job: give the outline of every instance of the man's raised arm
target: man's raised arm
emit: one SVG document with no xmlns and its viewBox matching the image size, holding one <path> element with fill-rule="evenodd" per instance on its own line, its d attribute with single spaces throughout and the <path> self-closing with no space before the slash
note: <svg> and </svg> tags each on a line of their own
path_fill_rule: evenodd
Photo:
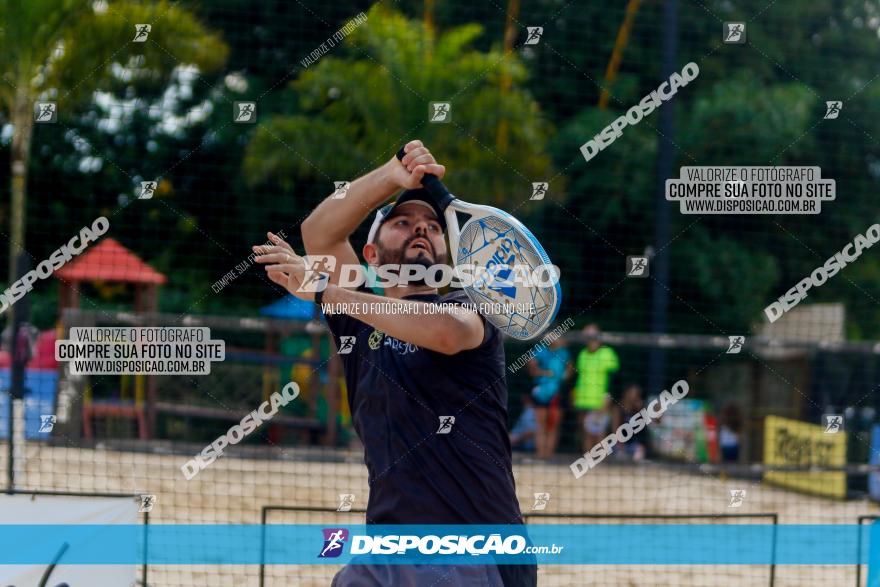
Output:
<svg viewBox="0 0 880 587">
<path fill-rule="evenodd" d="M 406 144 L 404 148 L 406 154 L 401 162 L 395 156 L 381 166 L 351 183 L 345 197 L 337 199 L 328 197 L 306 218 L 301 227 L 304 247 L 307 255 L 333 255 L 336 259 L 336 269 L 331 276 L 331 283 L 338 283 L 339 271 L 344 264 L 359 264 L 358 257 L 348 239 L 369 214 L 399 189 L 414 189 L 421 186 L 421 179 L 426 172 L 442 178 L 446 168 L 436 163 L 433 156 L 418 139 Z"/>
</svg>

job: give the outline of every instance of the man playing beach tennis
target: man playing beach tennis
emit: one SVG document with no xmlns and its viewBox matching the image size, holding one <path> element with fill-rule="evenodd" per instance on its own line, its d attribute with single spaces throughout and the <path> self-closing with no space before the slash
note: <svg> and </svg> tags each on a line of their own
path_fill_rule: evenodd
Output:
<svg viewBox="0 0 880 587">
<path fill-rule="evenodd" d="M 350 353 L 342 354 L 353 424 L 364 445 L 370 488 L 366 517 L 367 524 L 523 524 L 513 480 L 507 425 L 507 394 L 502 334 L 472 309 L 462 289 L 442 296 L 423 281 L 384 288 L 384 297 L 336 286 L 342 266 L 360 264 L 348 238 L 371 213 L 401 188 L 406 189 L 395 202 L 376 211 L 362 254 L 369 265 L 404 264 L 446 264 L 445 220 L 440 209 L 420 183 L 426 172 L 442 178 L 446 170 L 417 139 L 406 144 L 402 161 L 395 158 L 351 183 L 344 197 L 327 197 L 302 224 L 302 239 L 308 256 L 328 255 L 335 258 L 335 267 L 327 263 L 328 285 L 316 294 L 301 289 L 311 267 L 288 244 L 270 233 L 274 247 L 254 247 L 270 278 L 298 297 L 335 307 L 325 316 L 338 347 L 342 337 L 354 345 Z M 334 577 L 334 586 L 411 585 L 471 585 L 536 586 L 536 565 L 348 565 Z"/>
</svg>

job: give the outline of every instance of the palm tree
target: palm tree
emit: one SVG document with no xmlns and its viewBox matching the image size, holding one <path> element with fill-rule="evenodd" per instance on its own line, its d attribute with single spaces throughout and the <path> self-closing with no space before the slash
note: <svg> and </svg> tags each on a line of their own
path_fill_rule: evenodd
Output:
<svg viewBox="0 0 880 587">
<path fill-rule="evenodd" d="M 0 118 L 12 123 L 14 130 L 11 148 L 11 214 L 9 239 L 10 282 L 15 280 L 15 259 L 24 247 L 27 176 L 36 101 L 55 102 L 57 115 L 62 120 L 91 99 L 95 90 L 123 87 L 131 80 L 157 85 L 167 83 L 170 74 L 180 63 L 194 64 L 202 71 L 216 70 L 224 63 L 228 49 L 219 36 L 206 30 L 193 14 L 165 1 L 154 2 L 86 0 L 0 0 Z M 146 40 L 135 42 L 136 25 L 150 24 Z M 128 79 L 119 77 L 120 68 L 125 68 Z"/>
<path fill-rule="evenodd" d="M 483 54 L 471 45 L 484 32 L 480 24 L 470 24 L 430 34 L 423 20 L 412 20 L 377 3 L 369 10 L 367 20 L 344 39 L 346 47 L 337 46 L 306 70 L 291 84 L 298 102 L 296 115 L 274 116 L 257 129 L 245 155 L 244 175 L 252 185 L 270 181 L 289 191 L 299 182 L 313 178 L 327 183 L 327 194 L 333 190 L 332 181 L 354 178 L 349 175 L 364 173 L 389 159 L 406 140 L 421 138 L 450 170 L 447 183 L 453 192 L 479 203 L 519 204 L 528 199 L 532 182 L 547 178 L 551 161 L 544 151 L 549 129 L 534 98 L 521 87 L 527 71 L 515 54 L 505 56 L 498 48 Z M 428 122 L 429 102 L 451 102 L 452 122 L 440 124 Z M 499 119 L 506 118 L 509 126 L 509 151 L 502 157 L 495 148 Z M 500 89 L 501 75 L 509 76 L 510 86 L 504 93 Z"/>
</svg>

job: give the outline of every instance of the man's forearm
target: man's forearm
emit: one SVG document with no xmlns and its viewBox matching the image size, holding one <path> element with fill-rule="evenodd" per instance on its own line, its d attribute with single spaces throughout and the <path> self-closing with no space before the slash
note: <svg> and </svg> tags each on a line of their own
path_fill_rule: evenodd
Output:
<svg viewBox="0 0 880 587">
<path fill-rule="evenodd" d="M 478 346 L 483 339 L 483 326 L 480 318 L 474 313 L 459 307 L 450 307 L 438 312 L 429 303 L 413 300 L 395 299 L 341 288 L 330 284 L 323 294 L 322 303 L 363 322 L 399 340 L 442 353 L 451 354 Z"/>
<path fill-rule="evenodd" d="M 330 245 L 345 241 L 351 235 L 373 210 L 395 193 L 400 187 L 392 180 L 389 165 L 397 161 L 390 161 L 352 182 L 345 197 L 340 199 L 326 198 L 306 219 L 302 225 L 303 239 L 309 241 L 314 246 Z"/>
</svg>

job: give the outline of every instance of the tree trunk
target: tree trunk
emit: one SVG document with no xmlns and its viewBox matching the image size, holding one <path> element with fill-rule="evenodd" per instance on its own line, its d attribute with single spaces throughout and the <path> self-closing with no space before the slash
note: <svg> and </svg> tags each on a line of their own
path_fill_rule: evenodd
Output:
<svg viewBox="0 0 880 587">
<path fill-rule="evenodd" d="M 424 0 L 424 9 L 423 16 L 425 29 L 431 33 L 433 33 L 435 26 L 435 0 Z"/>
<path fill-rule="evenodd" d="M 508 55 L 512 52 L 517 33 L 515 24 L 518 18 L 520 5 L 519 0 L 509 0 L 507 8 L 505 27 L 503 42 L 504 61 L 507 61 Z M 501 156 L 504 156 L 507 150 L 509 139 L 509 132 L 508 123 L 503 110 L 499 123 L 496 142 L 497 148 Z M 500 80 L 500 103 L 504 104 L 506 96 L 509 92 L 512 82 L 506 64 L 502 68 Z"/>
<path fill-rule="evenodd" d="M 11 150 L 11 210 L 9 239 L 9 284 L 13 283 L 16 279 L 15 270 L 15 261 L 18 254 L 25 248 L 25 225 L 26 189 L 28 161 L 33 128 L 33 106 L 25 89 L 19 89 L 16 95 L 12 120 L 14 127 Z M 24 88 L 23 82 L 19 87 Z"/>
<path fill-rule="evenodd" d="M 598 107 L 601 111 L 607 109 L 608 104 L 610 97 L 610 88 L 616 79 L 624 50 L 627 46 L 629 34 L 632 28 L 641 0 L 629 0 L 626 10 L 625 17 L 619 29 L 611 57 L 607 66 L 605 75 L 604 84 L 600 96 Z"/>
</svg>

